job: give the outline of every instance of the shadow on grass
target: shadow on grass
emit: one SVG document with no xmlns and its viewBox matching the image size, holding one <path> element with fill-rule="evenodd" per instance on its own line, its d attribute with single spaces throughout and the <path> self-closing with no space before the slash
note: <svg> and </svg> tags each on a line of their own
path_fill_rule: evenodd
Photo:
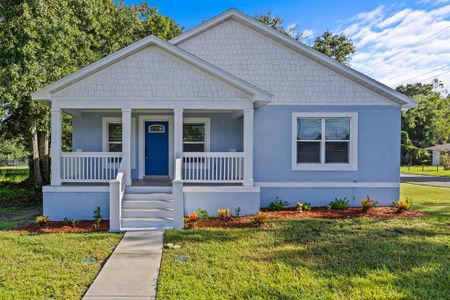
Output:
<svg viewBox="0 0 450 300">
<path fill-rule="evenodd" d="M 316 220 L 296 220 L 283 223 L 276 232 L 277 242 L 272 251 L 260 258 L 262 262 L 269 260 L 275 263 L 282 263 L 294 268 L 304 267 L 313 272 L 316 276 L 330 280 L 334 278 L 340 278 L 340 283 L 331 285 L 329 289 L 341 292 L 351 287 L 351 281 L 357 278 L 365 280 L 378 272 L 389 274 L 390 279 L 384 278 L 382 284 L 388 284 L 394 286 L 396 290 L 411 298 L 430 299 L 444 299 L 449 292 L 448 279 L 450 275 L 450 265 L 449 228 L 444 224 L 438 227 L 418 222 L 410 225 L 408 221 L 394 220 L 381 221 L 373 220 L 346 220 L 340 221 Z"/>
</svg>

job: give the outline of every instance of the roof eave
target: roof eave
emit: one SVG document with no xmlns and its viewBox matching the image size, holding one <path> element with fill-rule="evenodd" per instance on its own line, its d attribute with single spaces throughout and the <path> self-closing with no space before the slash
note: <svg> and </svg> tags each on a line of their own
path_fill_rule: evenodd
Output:
<svg viewBox="0 0 450 300">
<path fill-rule="evenodd" d="M 404 108 L 412 108 L 417 106 L 417 103 L 412 99 L 375 80 L 364 74 L 355 70 L 344 64 L 340 63 L 316 50 L 293 39 L 280 32 L 269 27 L 235 9 L 229 9 L 223 13 L 176 37 L 168 42 L 176 45 L 188 39 L 198 35 L 206 31 L 212 27 L 214 27 L 229 19 L 244 23 L 259 32 L 269 36 L 275 38 L 285 45 L 298 51 L 317 62 L 322 64 L 351 79 L 399 104 Z"/>
</svg>

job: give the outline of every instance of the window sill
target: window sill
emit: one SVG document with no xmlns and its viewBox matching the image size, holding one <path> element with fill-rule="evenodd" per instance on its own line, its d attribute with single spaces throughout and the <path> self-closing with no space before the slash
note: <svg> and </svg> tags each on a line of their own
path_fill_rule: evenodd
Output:
<svg viewBox="0 0 450 300">
<path fill-rule="evenodd" d="M 292 166 L 292 170 L 295 171 L 356 171 L 358 170 L 357 165 L 353 164 L 297 164 Z"/>
</svg>

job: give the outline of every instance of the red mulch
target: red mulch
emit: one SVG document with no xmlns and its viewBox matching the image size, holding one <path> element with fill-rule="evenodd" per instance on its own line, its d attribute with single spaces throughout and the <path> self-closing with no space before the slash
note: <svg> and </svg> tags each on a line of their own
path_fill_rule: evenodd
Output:
<svg viewBox="0 0 450 300">
<path fill-rule="evenodd" d="M 369 211 L 365 212 L 360 208 L 352 208 L 345 210 L 333 210 L 325 208 L 313 208 L 309 211 L 298 211 L 294 208 L 288 208 L 281 211 L 269 211 L 265 210 L 261 212 L 267 216 L 268 220 L 306 219 L 311 218 L 334 219 L 340 219 L 366 217 L 375 219 L 396 218 L 410 218 L 421 217 L 425 215 L 425 213 L 418 211 L 405 211 L 401 213 L 398 213 L 396 208 L 392 207 L 378 207 L 369 209 Z M 228 221 L 224 221 L 218 218 L 211 218 L 200 220 L 195 226 L 195 228 L 233 228 L 256 227 L 260 227 L 253 223 L 252 220 L 253 216 L 244 216 L 242 217 L 235 217 Z M 268 225 L 266 224 L 261 227 L 268 227 Z"/>
<path fill-rule="evenodd" d="M 34 223 L 28 225 L 24 227 L 19 230 L 21 234 L 36 233 L 76 233 L 99 232 L 105 232 L 109 230 L 109 221 L 102 221 L 98 229 L 93 227 L 93 221 L 78 221 L 75 227 L 71 225 L 72 224 L 67 225 L 63 222 L 59 221 L 49 221 L 45 226 L 41 227 Z"/>
</svg>

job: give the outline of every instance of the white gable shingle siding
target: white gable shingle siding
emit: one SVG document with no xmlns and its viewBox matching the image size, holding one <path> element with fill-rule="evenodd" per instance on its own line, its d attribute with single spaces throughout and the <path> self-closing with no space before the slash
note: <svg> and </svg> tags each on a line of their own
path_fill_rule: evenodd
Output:
<svg viewBox="0 0 450 300">
<path fill-rule="evenodd" d="M 150 46 L 91 75 L 55 93 L 54 98 L 63 97 L 118 98 L 150 98 L 165 99 L 184 98 L 207 99 L 232 99 L 251 98 L 248 94 L 216 78 L 163 50 L 155 46 Z"/>
<path fill-rule="evenodd" d="M 205 32 L 183 42 L 178 46 L 195 55 L 273 94 L 272 103 L 322 104 L 360 104 L 364 105 L 373 104 L 395 105 L 393 102 L 352 81 L 291 49 L 268 37 L 252 29 L 233 20 L 227 21 Z"/>
</svg>

